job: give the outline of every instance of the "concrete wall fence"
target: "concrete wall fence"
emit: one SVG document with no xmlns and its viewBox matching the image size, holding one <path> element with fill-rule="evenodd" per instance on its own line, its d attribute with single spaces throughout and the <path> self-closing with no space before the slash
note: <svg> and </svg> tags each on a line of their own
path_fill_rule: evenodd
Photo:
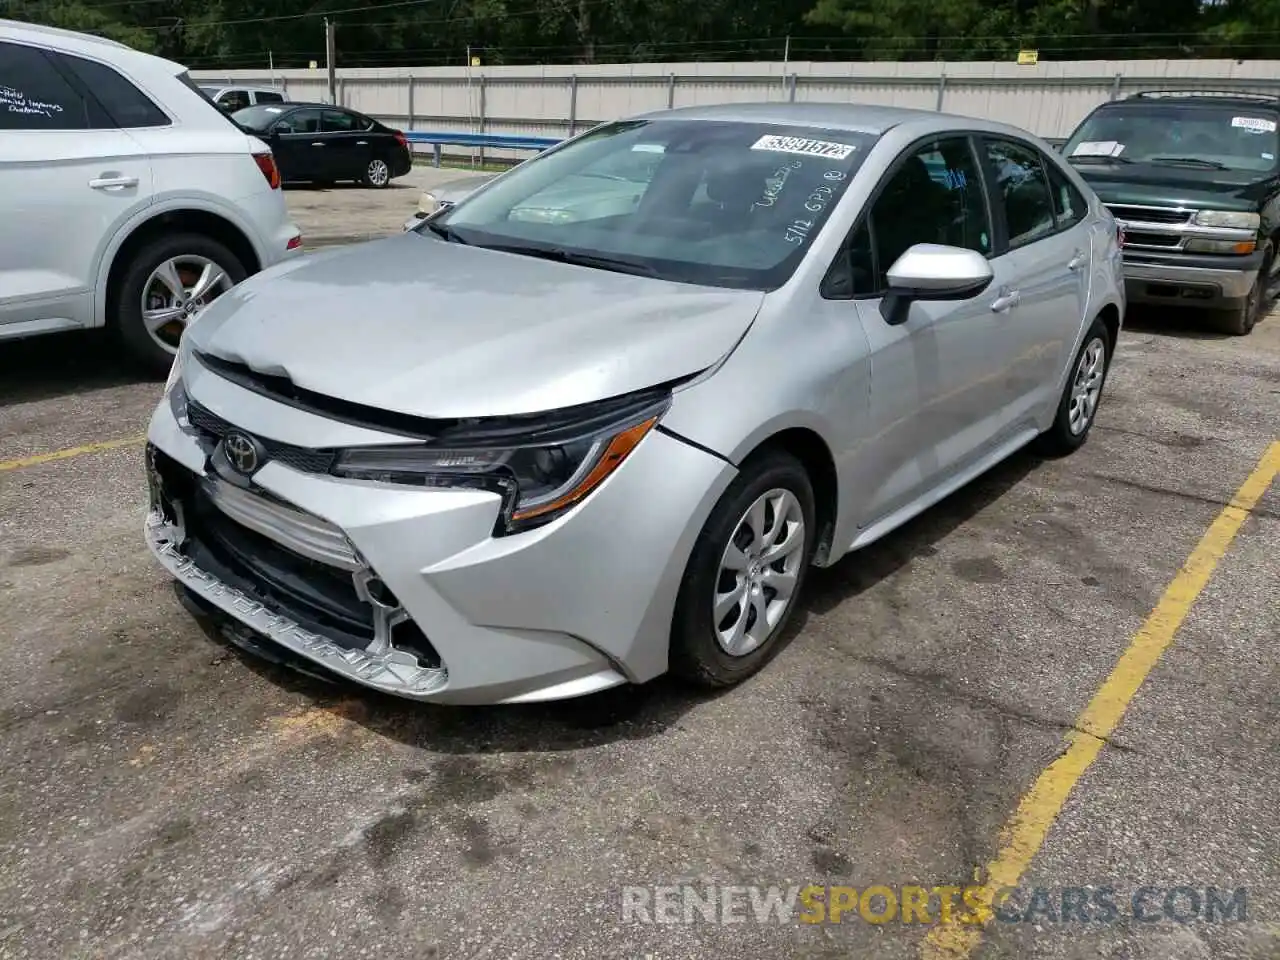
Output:
<svg viewBox="0 0 1280 960">
<path fill-rule="evenodd" d="M 1032 66 L 1006 62 L 846 62 L 639 63 L 635 64 L 337 69 L 337 102 L 405 130 L 483 133 L 562 138 L 618 117 L 670 107 L 742 101 L 840 101 L 918 108 L 1010 122 L 1047 138 L 1065 137 L 1095 105 L 1144 89 L 1242 90 L 1280 95 L 1280 61 L 1186 60 L 1043 62 Z M 200 82 L 230 82 L 283 87 L 293 100 L 328 101 L 327 72 L 320 69 L 191 71 Z"/>
</svg>

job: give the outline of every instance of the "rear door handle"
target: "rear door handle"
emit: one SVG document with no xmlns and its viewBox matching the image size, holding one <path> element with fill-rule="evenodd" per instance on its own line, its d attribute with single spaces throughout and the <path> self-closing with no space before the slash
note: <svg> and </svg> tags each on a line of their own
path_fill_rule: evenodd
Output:
<svg viewBox="0 0 1280 960">
<path fill-rule="evenodd" d="M 1005 312 L 1011 309 L 1020 302 L 1020 292 L 1016 290 L 1005 292 L 991 303 L 991 310 L 994 312 Z"/>
<path fill-rule="evenodd" d="M 357 141 L 357 145 L 361 145 L 362 146 L 367 145 L 367 141 Z"/>
<path fill-rule="evenodd" d="M 136 187 L 139 183 L 138 177 L 122 176 L 115 177 L 103 177 L 90 180 L 88 184 L 91 188 L 100 190 L 119 189 L 129 187 Z"/>
<path fill-rule="evenodd" d="M 1077 270 L 1087 262 L 1087 259 L 1084 253 L 1077 251 L 1068 264 L 1068 269 L 1073 271 Z"/>
</svg>

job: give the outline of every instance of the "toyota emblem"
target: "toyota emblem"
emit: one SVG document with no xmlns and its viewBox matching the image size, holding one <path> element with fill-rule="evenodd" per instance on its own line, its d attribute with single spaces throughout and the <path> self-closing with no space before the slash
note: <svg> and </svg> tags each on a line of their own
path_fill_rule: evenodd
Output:
<svg viewBox="0 0 1280 960">
<path fill-rule="evenodd" d="M 234 431 L 228 433 L 223 440 L 223 447 L 228 462 L 238 473 L 248 476 L 258 469 L 260 462 L 258 446 L 253 439 L 242 433 Z"/>
</svg>

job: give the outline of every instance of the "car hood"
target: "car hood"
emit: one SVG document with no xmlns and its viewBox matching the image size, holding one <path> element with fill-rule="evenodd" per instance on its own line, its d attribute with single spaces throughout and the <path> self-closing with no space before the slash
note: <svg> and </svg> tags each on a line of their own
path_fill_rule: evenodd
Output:
<svg viewBox="0 0 1280 960">
<path fill-rule="evenodd" d="M 1197 208 L 1256 211 L 1272 188 L 1273 178 L 1247 171 L 1219 171 L 1151 164 L 1107 167 L 1081 164 L 1074 167 L 1104 203 L 1164 206 L 1184 206 Z"/>
<path fill-rule="evenodd" d="M 708 368 L 733 349 L 752 322 L 764 297 L 761 292 L 699 287 L 487 250 L 409 233 L 391 238 L 315 254 L 265 270 L 219 297 L 186 334 L 195 350 L 271 375 L 288 377 L 298 388 L 386 410 L 429 418 L 481 417 L 533 413 L 600 400 L 667 382 Z"/>
</svg>

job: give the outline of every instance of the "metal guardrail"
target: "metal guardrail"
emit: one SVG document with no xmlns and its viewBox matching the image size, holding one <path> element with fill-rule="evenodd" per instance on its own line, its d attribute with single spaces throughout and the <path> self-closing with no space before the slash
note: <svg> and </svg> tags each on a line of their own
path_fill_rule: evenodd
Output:
<svg viewBox="0 0 1280 960">
<path fill-rule="evenodd" d="M 452 132 L 405 131 L 404 135 L 409 144 L 430 144 L 433 148 L 433 165 L 437 167 L 441 166 L 443 146 L 465 146 L 479 148 L 482 159 L 484 149 L 529 150 L 539 152 L 550 148 L 563 141 L 559 138 L 532 137 L 497 134 L 487 134 Z"/>
</svg>

